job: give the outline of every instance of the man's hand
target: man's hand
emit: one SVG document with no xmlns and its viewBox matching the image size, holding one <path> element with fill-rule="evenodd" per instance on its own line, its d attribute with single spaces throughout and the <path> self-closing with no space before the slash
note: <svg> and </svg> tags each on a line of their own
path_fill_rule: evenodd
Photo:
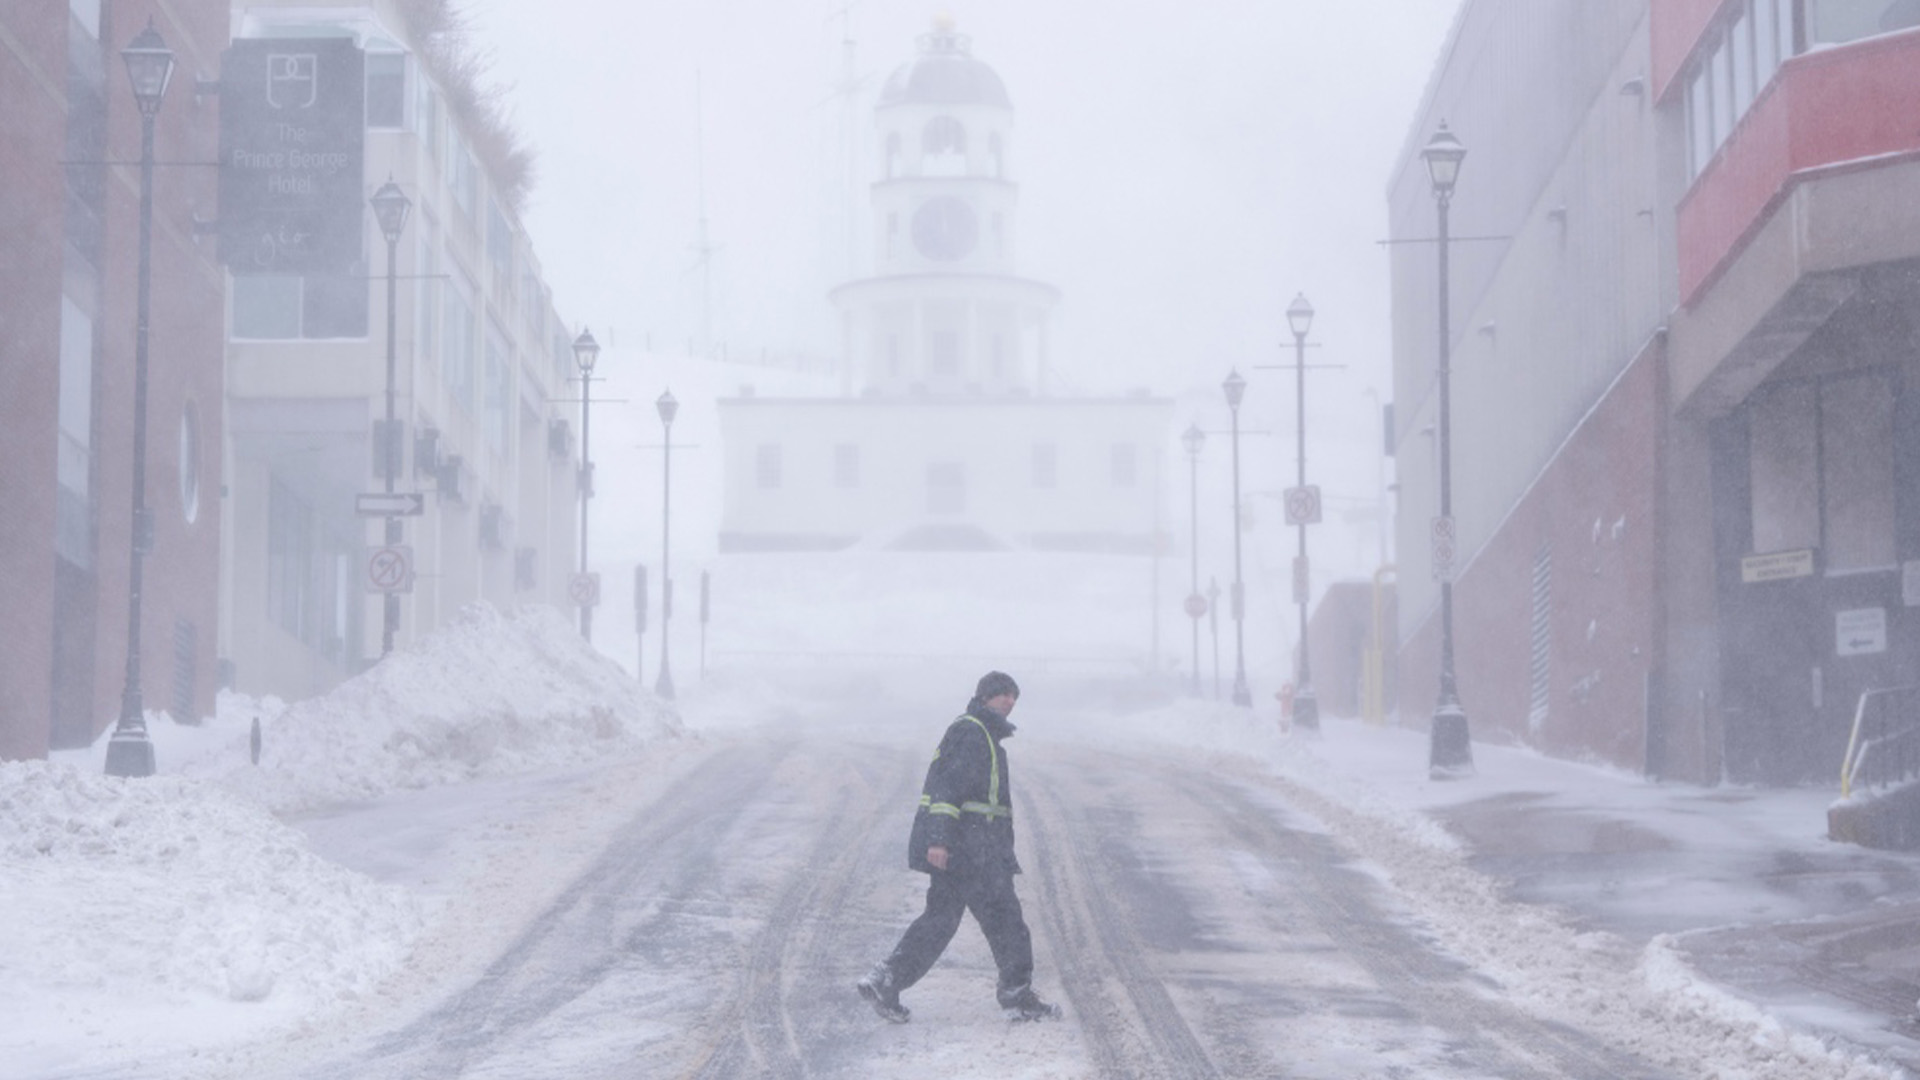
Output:
<svg viewBox="0 0 1920 1080">
<path fill-rule="evenodd" d="M 935 868 L 943 871 L 948 868 L 949 856 L 948 849 L 943 846 L 932 846 L 927 849 L 927 862 Z"/>
</svg>

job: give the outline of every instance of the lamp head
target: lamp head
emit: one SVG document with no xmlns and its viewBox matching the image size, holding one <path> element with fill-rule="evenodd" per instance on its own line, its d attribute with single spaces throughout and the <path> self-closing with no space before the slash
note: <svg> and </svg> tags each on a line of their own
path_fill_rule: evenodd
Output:
<svg viewBox="0 0 1920 1080">
<path fill-rule="evenodd" d="M 1421 153 L 1428 169 L 1433 189 L 1437 197 L 1444 198 L 1451 196 L 1462 160 L 1466 154 L 1466 146 L 1454 136 L 1443 121 L 1439 128 Z"/>
<path fill-rule="evenodd" d="M 588 329 L 584 329 L 572 345 L 577 365 L 583 374 L 591 375 L 601 348 Z"/>
<path fill-rule="evenodd" d="M 389 244 L 397 244 L 409 217 L 411 202 L 393 180 L 390 173 L 388 180 L 369 198 L 381 231 Z"/>
<path fill-rule="evenodd" d="M 144 118 L 153 118 L 157 113 L 173 73 L 175 56 L 154 28 L 150 17 L 147 27 L 130 42 L 121 52 L 138 106 Z"/>
<path fill-rule="evenodd" d="M 1287 310 L 1286 315 L 1293 334 L 1298 338 L 1303 338 L 1307 335 L 1313 319 L 1314 309 L 1303 293 L 1297 295 Z"/>
<path fill-rule="evenodd" d="M 1200 454 L 1205 442 L 1205 433 L 1198 428 L 1197 423 L 1191 423 L 1182 436 L 1182 440 L 1188 453 L 1196 459 Z"/>
<path fill-rule="evenodd" d="M 1237 369 L 1233 369 L 1222 385 L 1229 407 L 1237 410 L 1244 396 L 1246 382 L 1243 377 L 1238 374 Z"/>
<path fill-rule="evenodd" d="M 656 408 L 663 425 L 671 425 L 677 413 L 678 403 L 669 390 L 661 395 L 656 401 Z"/>
</svg>

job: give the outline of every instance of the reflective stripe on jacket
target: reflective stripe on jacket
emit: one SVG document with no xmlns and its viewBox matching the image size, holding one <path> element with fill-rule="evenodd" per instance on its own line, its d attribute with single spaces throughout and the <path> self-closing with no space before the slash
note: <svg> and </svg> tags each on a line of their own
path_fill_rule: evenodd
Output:
<svg viewBox="0 0 1920 1080">
<path fill-rule="evenodd" d="M 937 846 L 949 849 L 949 869 L 956 872 L 1001 871 L 1015 873 L 1019 870 L 1013 847 L 1012 812 L 1006 755 L 1001 744 L 1014 730 L 1006 719 L 976 703 L 949 726 L 929 767 L 909 841 L 909 866 L 930 873 L 925 850 Z"/>
</svg>

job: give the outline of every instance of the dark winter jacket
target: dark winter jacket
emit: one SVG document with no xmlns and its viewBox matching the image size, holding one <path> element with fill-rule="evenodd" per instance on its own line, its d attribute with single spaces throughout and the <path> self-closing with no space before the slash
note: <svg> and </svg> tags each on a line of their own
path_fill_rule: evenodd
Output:
<svg viewBox="0 0 1920 1080">
<path fill-rule="evenodd" d="M 1021 872 L 1015 856 L 1008 765 L 1002 742 L 1016 730 L 1006 718 L 975 698 L 965 713 L 950 724 L 929 767 L 909 839 L 909 867 L 922 872 L 935 872 L 925 857 L 928 847 L 940 846 L 949 849 L 949 872 L 965 874 Z"/>
</svg>

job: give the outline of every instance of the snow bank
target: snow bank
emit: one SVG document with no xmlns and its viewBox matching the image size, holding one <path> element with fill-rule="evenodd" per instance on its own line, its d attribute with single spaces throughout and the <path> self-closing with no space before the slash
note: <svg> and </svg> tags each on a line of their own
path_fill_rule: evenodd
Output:
<svg viewBox="0 0 1920 1080">
<path fill-rule="evenodd" d="M 469 605 L 452 623 L 322 696 L 264 717 L 260 766 L 241 765 L 225 772 L 220 781 L 282 814 L 373 798 L 394 789 L 423 788 L 603 757 L 681 732 L 679 717 L 590 644 L 552 607 L 531 606 L 506 614 L 486 604 Z M 227 761 L 247 760 L 236 752 Z"/>
<path fill-rule="evenodd" d="M 31 761 L 0 763 L 0 1013 L 11 1017 L 0 1037 L 0 1057 L 30 1064 L 37 1047 L 111 1036 L 97 1029 L 105 1017 L 115 1031 L 131 1006 L 148 1013 L 214 1001 L 275 1003 L 274 1016 L 364 994 L 397 965 L 424 921 L 418 904 L 402 889 L 381 885 L 312 854 L 303 836 L 211 784 L 167 775 L 132 781 L 81 771 L 70 765 Z M 180 1033 L 177 1025 L 151 1033 L 161 1044 Z"/>
</svg>

